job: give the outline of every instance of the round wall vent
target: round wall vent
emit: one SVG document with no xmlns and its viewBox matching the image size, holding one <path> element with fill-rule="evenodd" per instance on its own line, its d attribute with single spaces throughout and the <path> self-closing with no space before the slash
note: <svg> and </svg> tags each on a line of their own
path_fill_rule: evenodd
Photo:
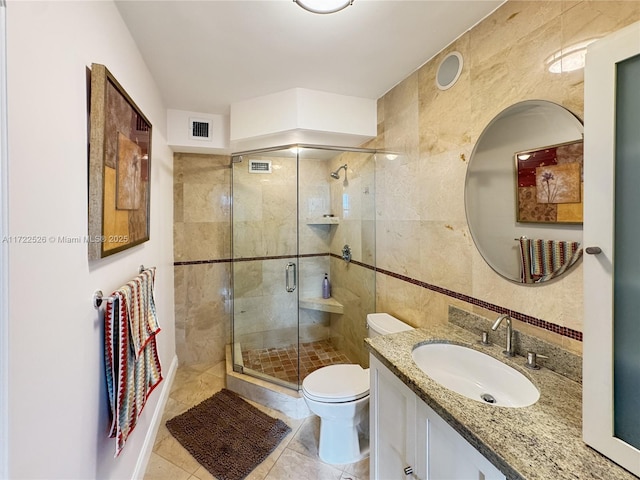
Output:
<svg viewBox="0 0 640 480">
<path fill-rule="evenodd" d="M 446 90 L 452 87 L 457 81 L 462 71 L 463 65 L 463 57 L 459 52 L 455 51 L 448 54 L 440 63 L 436 76 L 436 84 L 439 89 Z"/>
</svg>

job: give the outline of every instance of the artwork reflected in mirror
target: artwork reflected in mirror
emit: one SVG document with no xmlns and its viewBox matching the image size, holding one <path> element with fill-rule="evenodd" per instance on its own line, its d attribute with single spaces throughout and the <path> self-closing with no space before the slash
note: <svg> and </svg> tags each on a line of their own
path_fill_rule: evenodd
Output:
<svg viewBox="0 0 640 480">
<path fill-rule="evenodd" d="M 517 205 L 516 210 L 518 222 L 547 223 L 568 223 L 581 224 L 583 220 L 583 140 L 555 145 L 534 150 L 522 151 L 515 154 L 517 181 Z"/>
</svg>

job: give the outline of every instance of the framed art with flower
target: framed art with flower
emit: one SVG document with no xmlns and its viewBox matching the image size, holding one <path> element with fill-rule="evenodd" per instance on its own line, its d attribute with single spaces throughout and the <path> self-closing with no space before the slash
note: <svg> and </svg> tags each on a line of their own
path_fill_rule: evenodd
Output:
<svg viewBox="0 0 640 480">
<path fill-rule="evenodd" d="M 548 146 L 532 150 L 516 152 L 514 156 L 516 169 L 516 222 L 539 223 L 558 223 L 579 224 L 583 223 L 583 140 Z"/>
</svg>

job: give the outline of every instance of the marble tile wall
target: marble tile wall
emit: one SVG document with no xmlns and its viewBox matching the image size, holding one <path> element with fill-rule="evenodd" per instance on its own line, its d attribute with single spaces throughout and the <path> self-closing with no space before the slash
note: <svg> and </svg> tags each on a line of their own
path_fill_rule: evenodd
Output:
<svg viewBox="0 0 640 480">
<path fill-rule="evenodd" d="M 372 305 L 357 301 L 373 289 L 376 293 L 376 310 L 389 312 L 417 327 L 446 322 L 450 305 L 489 318 L 497 316 L 496 308 L 511 310 L 578 333 L 582 331 L 582 265 L 556 281 L 534 287 L 512 284 L 493 272 L 478 253 L 468 231 L 464 209 L 464 183 L 468 159 L 483 128 L 498 113 L 511 104 L 528 99 L 545 99 L 561 104 L 583 118 L 583 70 L 557 74 L 549 73 L 544 63 L 549 56 L 577 42 L 601 37 L 640 19 L 639 1 L 509 1 L 393 88 L 378 101 L 378 137 L 364 146 L 401 153 L 394 159 L 379 155 L 374 160 L 360 153 L 343 154 L 326 162 L 309 163 L 304 178 L 324 180 L 302 185 L 301 209 L 309 218 L 329 212 L 341 217 L 338 226 L 307 225 L 299 231 L 303 253 L 316 253 L 328 244 L 332 256 L 310 261 L 312 274 L 301 280 L 301 287 L 318 291 L 322 273 L 329 268 L 336 297 L 351 310 L 341 316 L 306 318 L 310 332 L 327 330 L 354 360 L 365 362 L 361 348 L 365 318 Z M 174 171 L 177 350 L 181 363 L 203 363 L 224 358 L 224 345 L 230 341 L 229 294 L 231 269 L 230 160 L 228 156 L 176 154 Z M 245 256 L 286 254 L 292 242 L 276 214 L 283 203 L 284 183 L 260 186 L 261 204 L 243 201 L 256 191 L 235 191 L 237 212 L 241 217 L 238 239 Z M 463 54 L 465 65 L 457 84 L 445 92 L 435 87 L 436 69 L 444 55 L 455 49 Z M 517 329 L 580 354 L 580 340 L 516 320 Z M 348 166 L 346 186 L 344 180 L 324 182 L 329 173 L 345 162 Z M 345 243 L 351 245 L 357 263 L 347 265 L 338 258 Z M 363 265 L 375 265 L 382 270 L 375 275 Z M 422 282 L 438 288 L 427 289 L 415 282 Z"/>
<path fill-rule="evenodd" d="M 304 158 L 296 175 L 296 156 L 281 157 L 273 156 L 252 158 L 272 162 L 272 174 L 252 174 L 241 164 L 235 165 L 233 186 L 234 206 L 234 258 L 257 257 L 251 261 L 234 263 L 235 341 L 240 343 L 243 349 L 282 347 L 297 343 L 298 337 L 306 342 L 329 338 L 329 313 L 303 309 L 298 317 L 296 298 L 320 297 L 323 274 L 329 272 L 328 242 L 331 227 L 313 223 L 330 210 L 327 162 L 312 158 Z M 285 289 L 285 266 L 292 261 L 298 261 L 296 294 L 287 293 Z M 298 205 L 300 209 L 299 254 L 313 256 L 296 259 L 298 236 Z M 261 259 L 271 256 L 284 256 L 289 258 Z M 293 271 L 289 277 L 293 283 Z"/>
<path fill-rule="evenodd" d="M 557 281 L 534 287 L 513 284 L 494 273 L 485 263 L 475 247 L 467 227 L 464 209 L 464 184 L 467 165 L 474 145 L 483 129 L 494 116 L 511 104 L 528 99 L 545 99 L 562 105 L 583 119 L 583 70 L 554 74 L 548 71 L 544 61 L 553 54 L 578 42 L 601 37 L 640 19 L 640 1 L 510 1 L 462 36 L 378 100 L 379 135 L 373 143 L 376 148 L 403 152 L 395 161 L 381 157 L 377 163 L 376 249 L 378 268 L 446 289 L 461 297 L 481 300 L 484 308 L 383 273 L 377 275 L 377 310 L 394 314 L 415 326 L 446 322 L 449 304 L 490 318 L 498 315 L 484 304 L 497 306 L 580 332 L 582 328 L 582 264 Z M 434 85 L 437 68 L 444 55 L 457 50 L 464 56 L 464 69 L 457 83 L 449 90 L 441 91 Z M 581 341 L 518 321 L 515 327 L 577 353 L 581 353 Z"/>
<path fill-rule="evenodd" d="M 174 157 L 174 254 L 176 338 L 176 350 L 181 365 L 215 362 L 224 359 L 225 347 L 230 338 L 230 262 L 224 261 L 230 258 L 230 239 L 231 225 L 230 221 L 231 177 L 230 158 L 226 156 L 176 153 Z"/>
<path fill-rule="evenodd" d="M 366 363 L 368 357 L 363 344 L 365 314 L 374 310 L 374 274 L 370 268 L 354 264 L 335 267 L 337 261 L 329 252 L 339 255 L 345 242 L 354 248 L 354 259 L 369 266 L 374 264 L 374 164 L 370 154 L 360 159 L 361 154 L 340 155 L 334 160 L 306 158 L 300 163 L 299 188 L 296 184 L 295 163 L 291 157 L 251 157 L 272 162 L 272 174 L 250 174 L 245 162 L 235 166 L 233 186 L 229 156 L 176 154 L 175 161 L 175 259 L 177 334 L 178 355 L 182 365 L 218 361 L 223 358 L 225 344 L 231 341 L 230 322 L 230 302 L 235 302 L 235 340 L 247 348 L 282 347 L 300 340 L 306 342 L 331 338 L 349 357 Z M 296 207 L 300 207 L 300 252 L 297 290 L 301 298 L 320 297 L 323 274 L 328 273 L 333 285 L 334 296 L 345 304 L 345 312 L 341 315 L 301 308 L 298 320 L 293 297 L 284 290 L 284 268 L 295 254 L 296 230 Z M 347 182 L 331 180 L 328 174 L 345 161 L 351 163 Z M 336 211 L 337 225 L 316 224 L 324 214 Z M 233 234 L 231 227 L 230 197 L 233 191 L 235 220 Z M 232 275 L 236 279 L 234 299 L 230 297 Z M 231 257 L 248 260 L 231 263 Z M 231 253 L 231 234 L 235 250 Z"/>
<path fill-rule="evenodd" d="M 333 277 L 333 296 L 345 307 L 342 315 L 331 314 L 331 336 L 335 345 L 353 361 L 368 366 L 368 352 L 363 341 L 367 334 L 366 323 L 366 315 L 375 311 L 375 273 L 372 269 L 375 265 L 375 206 L 376 198 L 375 171 L 376 159 L 374 154 L 358 152 L 344 152 L 329 162 L 332 171 L 344 164 L 348 165 L 346 175 L 342 169 L 340 179 L 330 181 L 332 212 L 338 217 L 340 222 L 334 229 L 330 244 L 331 258 L 331 270 Z M 351 247 L 352 263 L 347 263 L 341 259 L 342 249 L 346 243 Z"/>
</svg>

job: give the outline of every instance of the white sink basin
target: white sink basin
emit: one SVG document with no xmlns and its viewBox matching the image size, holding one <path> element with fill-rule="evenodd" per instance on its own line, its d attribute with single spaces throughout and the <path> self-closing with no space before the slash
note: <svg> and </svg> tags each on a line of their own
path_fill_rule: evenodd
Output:
<svg viewBox="0 0 640 480">
<path fill-rule="evenodd" d="M 500 361 L 479 351 L 461 345 L 442 343 L 431 343 L 418 346 L 412 351 L 412 357 L 419 368 L 430 377 L 445 387 L 469 398 L 486 404 L 507 407 L 524 407 L 532 405 L 538 400 L 540 395 L 537 389 L 526 377 L 516 370 Z"/>
</svg>

